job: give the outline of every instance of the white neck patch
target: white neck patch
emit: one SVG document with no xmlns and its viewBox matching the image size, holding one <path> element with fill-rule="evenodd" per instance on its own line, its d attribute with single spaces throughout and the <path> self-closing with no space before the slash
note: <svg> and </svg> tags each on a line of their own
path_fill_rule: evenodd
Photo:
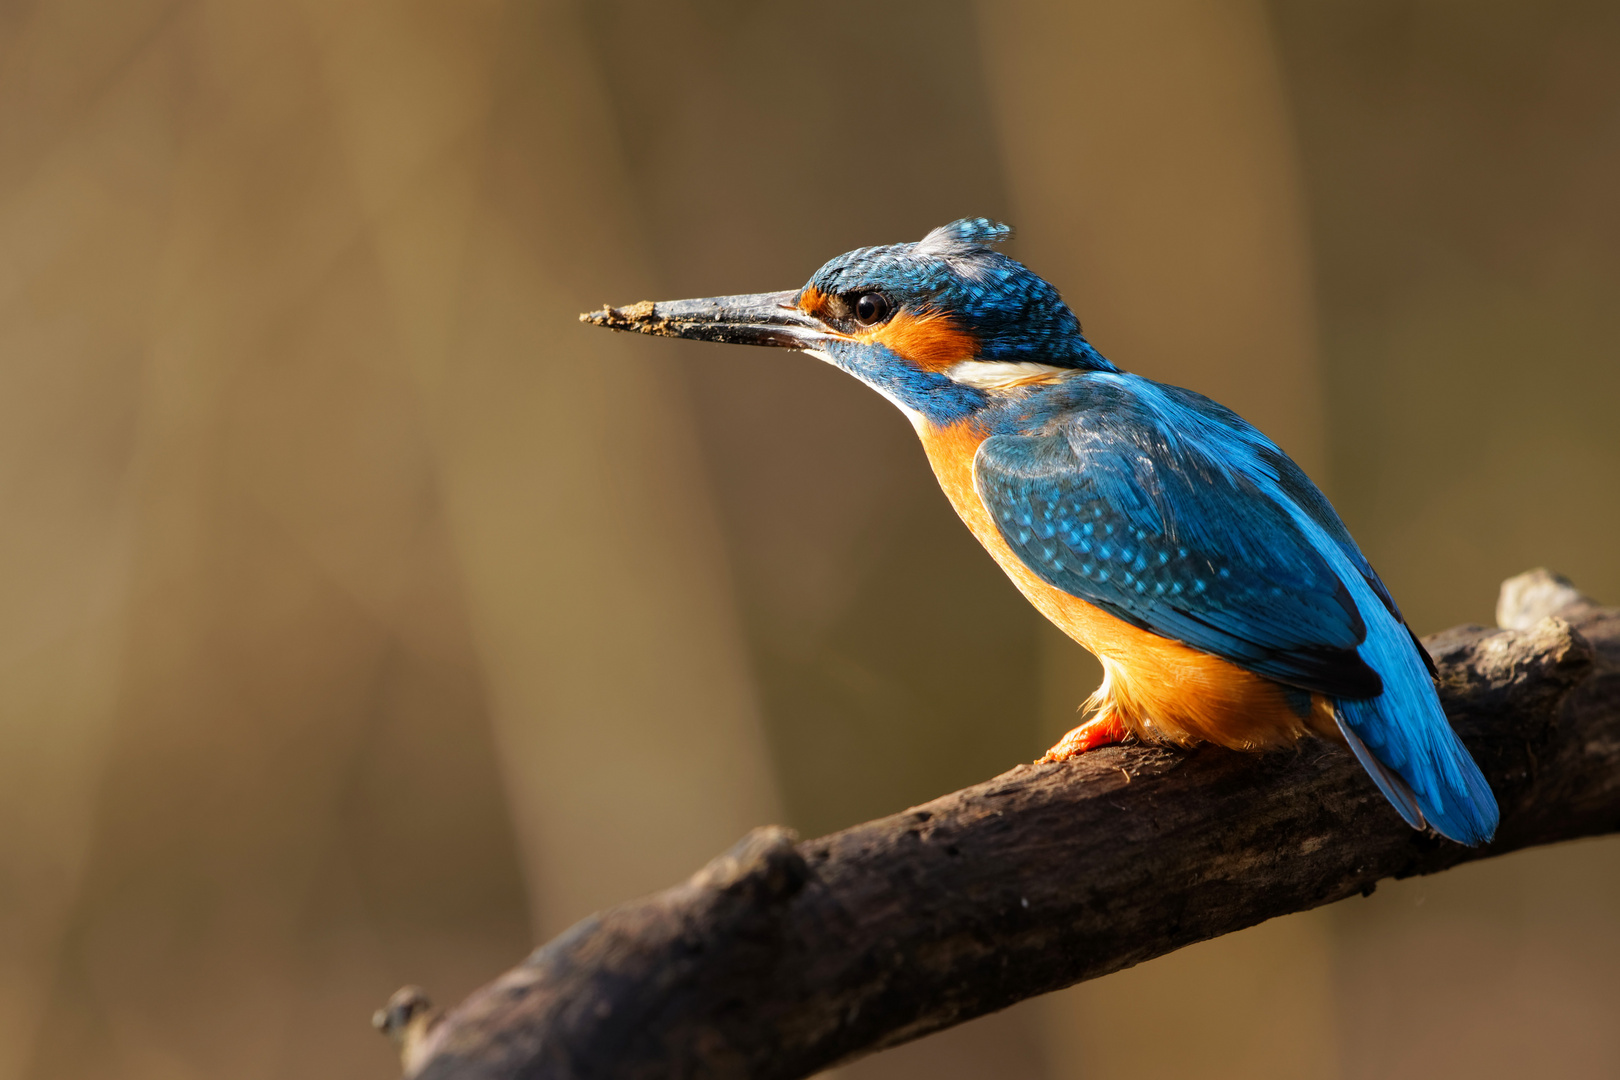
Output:
<svg viewBox="0 0 1620 1080">
<path fill-rule="evenodd" d="M 1052 376 L 1066 374 L 1073 369 L 1032 362 L 965 361 L 958 362 L 943 372 L 956 383 L 984 390 L 1007 390 Z"/>
</svg>

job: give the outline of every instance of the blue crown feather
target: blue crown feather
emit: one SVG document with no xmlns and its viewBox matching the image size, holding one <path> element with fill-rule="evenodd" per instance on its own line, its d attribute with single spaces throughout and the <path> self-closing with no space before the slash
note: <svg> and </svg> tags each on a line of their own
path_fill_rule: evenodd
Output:
<svg viewBox="0 0 1620 1080">
<path fill-rule="evenodd" d="M 960 219 L 934 229 L 916 245 L 916 250 L 923 253 L 934 253 L 947 256 L 982 252 L 1009 239 L 1013 231 L 1010 226 L 984 217 Z"/>
<path fill-rule="evenodd" d="M 1011 227 L 985 217 L 959 219 L 932 231 L 920 241 L 857 249 L 832 259 L 813 275 L 808 285 L 828 295 L 847 295 L 870 289 L 885 293 L 898 307 L 949 312 L 960 328 L 972 334 L 977 346 L 971 359 L 987 361 L 1037 362 L 1053 366 L 1114 370 L 1085 340 L 1078 321 L 1054 288 L 1015 260 L 992 248 L 1013 235 Z"/>
</svg>

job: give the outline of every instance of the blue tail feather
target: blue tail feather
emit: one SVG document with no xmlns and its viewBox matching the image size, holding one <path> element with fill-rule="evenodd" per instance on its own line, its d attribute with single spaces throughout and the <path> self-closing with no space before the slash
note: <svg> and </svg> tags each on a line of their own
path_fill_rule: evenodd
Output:
<svg viewBox="0 0 1620 1080">
<path fill-rule="evenodd" d="M 1353 751 L 1391 803 L 1413 827 L 1423 827 L 1412 819 L 1413 805 L 1427 824 L 1451 840 L 1473 845 L 1487 842 L 1493 837 L 1500 817 L 1496 801 L 1481 771 L 1452 728 L 1441 707 L 1430 676 L 1404 626 L 1384 612 L 1375 612 L 1369 621 L 1368 636 L 1360 652 L 1385 681 L 1384 693 L 1375 698 L 1337 701 L 1337 719 Z"/>
<path fill-rule="evenodd" d="M 1322 548 L 1348 585 L 1366 624 L 1366 636 L 1357 652 L 1381 678 L 1384 692 L 1373 698 L 1335 700 L 1335 717 L 1352 751 L 1391 804 L 1413 828 L 1429 827 L 1457 842 L 1475 846 L 1492 840 L 1499 821 L 1498 805 L 1479 767 L 1453 730 L 1439 700 L 1426 659 L 1405 623 L 1384 603 L 1338 545 L 1324 544 Z"/>
<path fill-rule="evenodd" d="M 1458 740 L 1435 701 L 1431 710 L 1423 700 L 1408 703 L 1409 715 L 1393 717 L 1388 691 L 1378 699 L 1338 702 L 1338 721 L 1351 749 L 1388 800 L 1415 829 L 1426 824 L 1453 840 L 1473 846 L 1492 839 L 1498 822 L 1498 807 L 1485 779 L 1465 747 Z M 1383 748 L 1375 754 L 1360 733 L 1381 731 Z"/>
<path fill-rule="evenodd" d="M 1405 821 L 1414 829 L 1424 829 L 1427 822 L 1412 788 L 1396 773 L 1379 761 L 1346 720 L 1342 710 L 1335 709 L 1335 719 L 1353 754 L 1378 786 L 1380 790 Z"/>
</svg>

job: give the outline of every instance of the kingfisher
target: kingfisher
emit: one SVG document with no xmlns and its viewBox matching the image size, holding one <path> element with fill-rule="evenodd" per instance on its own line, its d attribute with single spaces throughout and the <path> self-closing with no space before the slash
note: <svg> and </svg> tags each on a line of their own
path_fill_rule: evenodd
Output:
<svg viewBox="0 0 1620 1080">
<path fill-rule="evenodd" d="M 798 350 L 834 365 L 883 395 L 911 420 L 943 492 L 968 528 L 1033 606 L 1101 662 L 1105 679 L 1082 707 L 1084 719 L 1041 759 L 1053 762 L 1128 739 L 1186 747 L 1205 741 L 1245 752 L 1288 747 L 1310 734 L 1344 744 L 1406 823 L 1472 846 L 1490 841 L 1498 823 L 1498 805 L 1481 771 L 1448 722 L 1436 694 L 1432 661 L 1325 495 L 1277 445 L 1233 411 L 1199 394 L 1121 370 L 1095 350 L 1056 288 L 997 248 L 1012 230 L 985 217 L 944 224 L 916 242 L 860 248 L 827 261 L 799 290 L 608 307 L 579 317 L 598 326 L 665 336 Z"/>
</svg>

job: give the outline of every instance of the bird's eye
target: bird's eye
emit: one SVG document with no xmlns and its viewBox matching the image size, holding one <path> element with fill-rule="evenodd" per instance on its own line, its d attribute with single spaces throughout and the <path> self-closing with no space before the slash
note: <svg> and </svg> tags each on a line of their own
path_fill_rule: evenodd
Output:
<svg viewBox="0 0 1620 1080">
<path fill-rule="evenodd" d="M 886 297 L 878 293 L 867 293 L 860 296 L 854 306 L 856 321 L 863 326 L 871 326 L 881 322 L 890 314 L 890 304 Z"/>
</svg>

